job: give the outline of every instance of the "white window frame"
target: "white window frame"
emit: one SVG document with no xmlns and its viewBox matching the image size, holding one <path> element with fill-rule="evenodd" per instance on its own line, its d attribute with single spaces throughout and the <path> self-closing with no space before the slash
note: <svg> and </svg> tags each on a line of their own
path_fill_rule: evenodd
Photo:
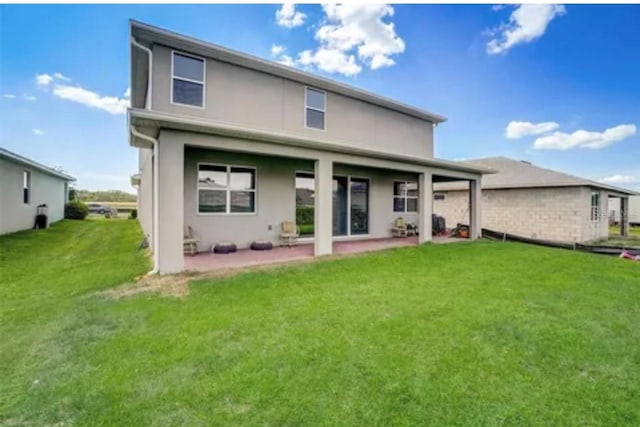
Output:
<svg viewBox="0 0 640 427">
<path fill-rule="evenodd" d="M 27 170 L 23 170 L 22 178 L 23 178 L 22 196 L 22 200 L 24 205 L 30 205 L 32 197 L 31 196 L 31 171 Z M 25 190 L 27 190 L 27 201 L 24 200 Z M 25 183 L 25 176 L 26 178 L 26 186 Z"/>
<path fill-rule="evenodd" d="M 326 114 L 327 106 L 327 92 L 323 90 L 308 86 L 305 86 L 305 97 L 304 120 L 305 128 L 307 129 L 324 132 L 327 127 L 327 112 Z M 323 119 L 324 127 L 321 129 L 317 128 L 308 126 L 307 119 L 307 111 L 308 109 L 320 112 L 322 112 L 324 120 Z M 324 97 L 324 109 L 317 108 L 308 106 L 308 93 L 309 89 L 314 91 L 323 93 Z"/>
<path fill-rule="evenodd" d="M 593 222 L 599 222 L 601 218 L 601 214 L 602 198 L 601 193 L 596 191 L 591 192 L 590 207 L 590 220 Z M 594 200 L 594 196 L 597 196 L 597 204 L 595 205 L 593 204 Z"/>
<path fill-rule="evenodd" d="M 206 216 L 233 216 L 237 215 L 244 216 L 258 215 L 258 172 L 257 167 L 244 165 L 211 163 L 207 162 L 197 162 L 196 179 L 196 209 L 197 215 Z M 226 168 L 227 180 L 227 188 L 214 190 L 215 191 L 226 191 L 226 201 L 225 212 L 200 212 L 199 208 L 200 204 L 199 199 L 200 194 L 199 175 L 200 165 L 221 167 L 222 168 Z M 235 168 L 252 169 L 254 172 L 254 189 L 250 190 L 232 190 L 230 187 L 231 168 Z M 239 191 L 254 192 L 254 212 L 231 212 L 231 191 Z M 203 188 L 203 190 L 212 190 L 209 188 Z"/>
<path fill-rule="evenodd" d="M 408 196 L 407 183 L 415 183 L 417 188 L 419 184 L 416 180 L 394 180 L 393 183 L 392 193 L 394 203 L 393 206 L 393 213 L 418 213 L 418 205 L 419 193 L 415 196 Z M 396 183 L 405 184 L 404 195 L 396 195 L 395 192 Z M 395 198 L 403 199 L 404 203 L 403 204 L 404 208 L 400 211 L 395 210 Z M 410 211 L 407 209 L 408 205 L 408 199 L 416 199 L 416 211 Z"/>
<path fill-rule="evenodd" d="M 172 50 L 171 53 L 171 68 L 170 91 L 170 101 L 172 105 L 183 106 L 193 108 L 202 109 L 206 109 L 206 79 L 207 63 L 206 58 L 183 52 L 182 51 Z M 173 89 L 175 79 L 182 81 L 198 84 L 202 85 L 202 106 L 181 103 L 174 101 L 174 96 Z M 203 61 L 203 81 L 199 81 L 192 79 L 176 76 L 174 74 L 174 59 L 176 54 L 194 59 Z"/>
</svg>

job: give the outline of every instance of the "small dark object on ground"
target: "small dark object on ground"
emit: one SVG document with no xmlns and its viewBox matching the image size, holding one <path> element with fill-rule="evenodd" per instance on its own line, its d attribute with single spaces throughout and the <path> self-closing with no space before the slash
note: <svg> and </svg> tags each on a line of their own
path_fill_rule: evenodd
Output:
<svg viewBox="0 0 640 427">
<path fill-rule="evenodd" d="M 232 242 L 222 242 L 212 245 L 211 250 L 211 252 L 218 254 L 227 254 L 232 253 L 237 251 L 237 246 Z"/>
<path fill-rule="evenodd" d="M 137 209 L 132 209 L 129 214 L 128 218 L 133 220 L 137 219 L 138 214 Z"/>
<path fill-rule="evenodd" d="M 273 248 L 273 244 L 269 241 L 260 240 L 252 242 L 252 243 L 250 247 L 252 250 L 262 251 L 266 250 L 270 250 Z"/>
<path fill-rule="evenodd" d="M 149 237 L 148 235 L 144 237 L 139 246 L 139 249 L 145 249 L 149 247 L 149 242 L 148 237 Z"/>
<path fill-rule="evenodd" d="M 470 235 L 469 226 L 464 224 L 458 223 L 455 229 L 452 230 L 450 234 L 451 237 L 468 238 L 469 238 Z"/>
</svg>

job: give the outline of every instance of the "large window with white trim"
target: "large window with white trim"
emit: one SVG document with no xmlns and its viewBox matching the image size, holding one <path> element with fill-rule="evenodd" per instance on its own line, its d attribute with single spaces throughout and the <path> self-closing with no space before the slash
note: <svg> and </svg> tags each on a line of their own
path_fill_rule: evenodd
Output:
<svg viewBox="0 0 640 427">
<path fill-rule="evenodd" d="M 198 164 L 198 212 L 202 214 L 247 214 L 256 212 L 256 169 L 251 167 L 209 164 Z"/>
<path fill-rule="evenodd" d="M 412 212 L 417 212 L 418 202 L 418 185 L 416 181 L 394 181 L 394 195 L 393 206 L 394 212 L 399 212 L 403 213 Z"/>
<path fill-rule="evenodd" d="M 324 130 L 325 128 L 326 100 L 326 93 L 323 91 L 307 87 L 306 89 L 305 102 L 305 123 L 306 127 L 315 129 Z"/>
<path fill-rule="evenodd" d="M 205 73 L 205 59 L 177 52 L 173 52 L 172 57 L 172 103 L 198 107 L 204 107 Z"/>
</svg>

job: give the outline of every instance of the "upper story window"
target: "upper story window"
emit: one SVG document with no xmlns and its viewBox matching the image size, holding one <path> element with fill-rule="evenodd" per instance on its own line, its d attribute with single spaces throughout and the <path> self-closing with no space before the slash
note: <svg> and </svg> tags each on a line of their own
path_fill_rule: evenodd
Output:
<svg viewBox="0 0 640 427">
<path fill-rule="evenodd" d="M 29 204 L 30 202 L 30 195 L 31 179 L 31 175 L 30 171 L 23 171 L 23 203 L 25 204 Z"/>
<path fill-rule="evenodd" d="M 198 213 L 236 214 L 256 212 L 256 169 L 252 167 L 206 164 L 198 164 Z"/>
<path fill-rule="evenodd" d="M 417 212 L 418 202 L 418 184 L 414 181 L 394 181 L 394 212 Z"/>
<path fill-rule="evenodd" d="M 205 59 L 181 53 L 172 52 L 172 103 L 204 108 L 205 77 Z"/>
<path fill-rule="evenodd" d="M 315 129 L 324 130 L 325 128 L 326 100 L 326 93 L 323 91 L 306 87 L 305 104 L 305 123 L 306 127 Z"/>
</svg>

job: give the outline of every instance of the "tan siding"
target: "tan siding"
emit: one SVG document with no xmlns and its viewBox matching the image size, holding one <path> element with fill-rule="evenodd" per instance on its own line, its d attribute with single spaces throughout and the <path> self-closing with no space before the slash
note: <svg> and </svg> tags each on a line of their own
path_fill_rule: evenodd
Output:
<svg viewBox="0 0 640 427">
<path fill-rule="evenodd" d="M 296 82 L 215 60 L 207 59 L 205 109 L 171 104 L 171 49 L 161 46 L 154 46 L 153 102 L 152 106 L 154 110 L 215 120 L 270 130 L 285 131 L 294 135 L 322 138 L 340 143 L 397 154 L 398 153 L 426 158 L 433 158 L 433 127 L 430 122 L 328 91 L 326 103 L 325 131 L 305 128 L 305 85 Z"/>
</svg>

